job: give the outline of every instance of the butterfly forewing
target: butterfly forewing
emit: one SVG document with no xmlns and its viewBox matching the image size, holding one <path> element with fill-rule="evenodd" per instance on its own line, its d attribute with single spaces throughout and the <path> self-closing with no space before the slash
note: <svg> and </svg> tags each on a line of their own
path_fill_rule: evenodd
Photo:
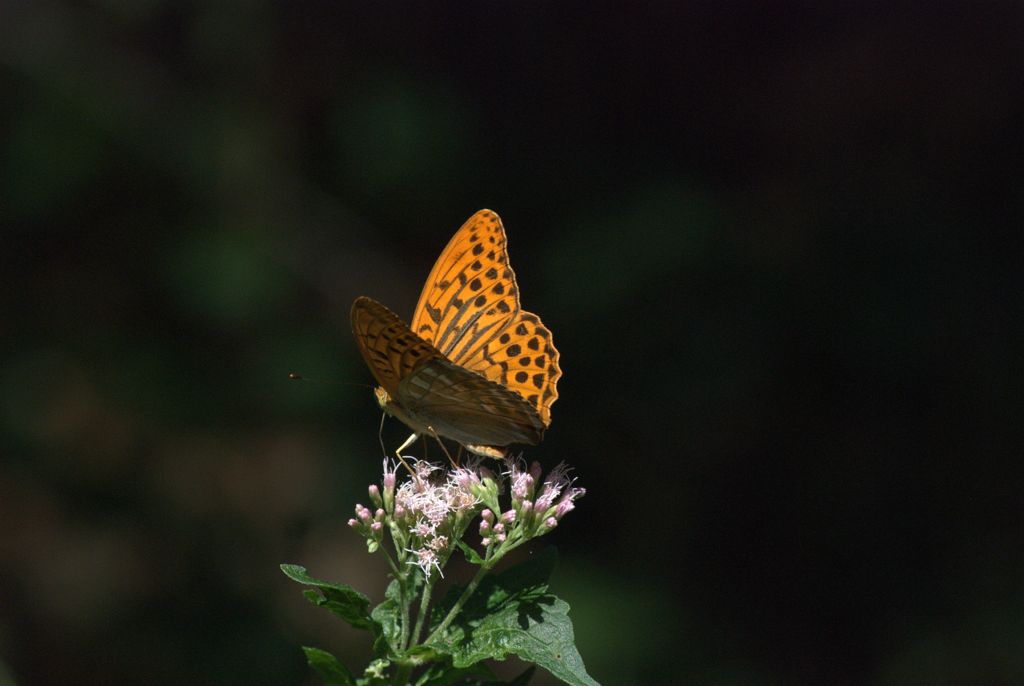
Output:
<svg viewBox="0 0 1024 686">
<path fill-rule="evenodd" d="M 374 300 L 364 296 L 356 299 L 351 310 L 351 320 L 353 333 L 363 357 L 377 381 L 393 397 L 398 397 L 401 380 L 409 376 L 415 367 L 427 360 L 444 357 L 430 343 L 415 335 L 401 319 L 387 308 Z"/>
<path fill-rule="evenodd" d="M 504 229 L 496 214 L 488 210 L 481 210 L 472 216 L 455 234 L 435 264 L 425 284 L 413 317 L 412 328 L 418 335 L 430 341 L 450 359 L 455 359 L 470 346 L 489 331 L 499 329 L 518 312 L 519 306 L 514 275 L 509 266 Z"/>
<path fill-rule="evenodd" d="M 488 379 L 514 391 L 538 413 L 545 427 L 550 423 L 550 407 L 558 397 L 556 383 L 561 374 L 558 362 L 558 353 L 552 344 L 550 332 L 535 314 L 520 310 L 516 279 L 509 263 L 504 228 L 497 214 L 489 210 L 481 210 L 472 216 L 453 237 L 434 266 L 421 294 L 413 319 L 412 330 L 431 343 L 455 364 L 479 373 Z"/>
</svg>

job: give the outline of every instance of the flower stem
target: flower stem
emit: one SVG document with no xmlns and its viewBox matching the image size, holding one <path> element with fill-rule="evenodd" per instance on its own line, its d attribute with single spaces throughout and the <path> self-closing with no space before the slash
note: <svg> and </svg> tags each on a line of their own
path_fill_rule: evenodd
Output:
<svg viewBox="0 0 1024 686">
<path fill-rule="evenodd" d="M 424 621 L 426 617 L 431 595 L 436 579 L 435 575 L 430 575 L 426 580 L 421 599 L 420 606 L 415 627 L 410 637 L 412 641 L 417 641 L 421 633 Z M 409 648 L 408 639 L 403 642 L 404 648 Z"/>
<path fill-rule="evenodd" d="M 423 643 L 428 643 L 440 634 L 444 632 L 475 590 L 493 564 L 498 559 L 484 561 L 473 578 L 464 590 L 454 605 L 442 621 Z"/>
<path fill-rule="evenodd" d="M 413 664 L 408 661 L 403 661 L 398 663 L 398 667 L 395 672 L 392 678 L 392 686 L 405 686 L 408 684 L 409 678 L 413 669 Z"/>
<path fill-rule="evenodd" d="M 406 647 L 409 637 L 409 624 L 410 614 L 409 609 L 412 600 L 409 596 L 409 587 L 407 583 L 408 579 L 405 575 L 398 575 L 397 578 L 399 584 L 400 604 L 402 616 L 401 619 L 401 633 L 397 647 L 402 650 Z"/>
</svg>

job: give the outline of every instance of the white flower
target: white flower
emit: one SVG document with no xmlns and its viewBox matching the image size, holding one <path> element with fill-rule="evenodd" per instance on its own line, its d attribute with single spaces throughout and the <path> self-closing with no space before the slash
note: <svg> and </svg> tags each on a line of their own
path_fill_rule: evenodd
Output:
<svg viewBox="0 0 1024 686">
<path fill-rule="evenodd" d="M 408 549 L 408 551 L 414 554 L 417 558 L 408 562 L 411 565 L 419 566 L 423 572 L 425 577 L 429 578 L 433 569 L 437 569 L 438 573 L 443 577 L 438 559 L 435 551 L 427 547 L 419 549 Z"/>
</svg>

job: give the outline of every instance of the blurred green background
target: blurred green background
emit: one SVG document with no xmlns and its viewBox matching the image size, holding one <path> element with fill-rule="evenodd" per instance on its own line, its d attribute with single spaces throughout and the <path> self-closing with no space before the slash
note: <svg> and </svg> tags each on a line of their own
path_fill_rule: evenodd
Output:
<svg viewBox="0 0 1024 686">
<path fill-rule="evenodd" d="M 343 524 L 379 473 L 378 412 L 347 324 L 351 300 L 366 293 L 409 318 L 426 274 L 452 233 L 475 210 L 488 206 L 503 215 L 525 306 L 552 328 L 565 371 L 547 440 L 526 458 L 571 463 L 589 494 L 551 538 L 563 553 L 553 588 L 572 604 L 580 651 L 602 684 L 1024 684 L 1024 429 L 1024 7 L 1019 3 L 794 4 L 780 3 L 390 3 L 229 1 L 7 2 L 0 9 L 0 208 L 3 232 L 0 338 L 0 657 L 16 683 L 312 684 L 299 645 L 320 645 L 359 665 L 370 653 L 365 639 L 307 603 L 277 567 L 287 561 L 381 597 L 385 568 Z M 396 446 L 405 430 L 390 422 L 384 440 Z"/>
</svg>

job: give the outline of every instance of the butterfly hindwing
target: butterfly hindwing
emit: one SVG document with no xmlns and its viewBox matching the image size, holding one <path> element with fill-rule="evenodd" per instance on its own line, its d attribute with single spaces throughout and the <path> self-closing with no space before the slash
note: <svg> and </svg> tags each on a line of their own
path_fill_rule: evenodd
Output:
<svg viewBox="0 0 1024 686">
<path fill-rule="evenodd" d="M 545 426 L 550 425 L 550 407 L 558 397 L 557 382 L 562 373 L 559 364 L 559 354 L 552 342 L 552 335 L 536 315 L 521 310 L 517 317 L 496 336 L 490 338 L 486 344 L 474 350 L 471 358 L 457 361 L 464 366 L 474 370 L 514 391 L 530 404 L 540 416 Z"/>
<path fill-rule="evenodd" d="M 419 366 L 400 383 L 398 396 L 405 409 L 441 434 L 465 444 L 481 444 L 503 446 L 513 443 L 537 444 L 541 440 L 545 426 L 536 411 L 517 394 L 475 372 L 470 371 L 443 358 L 435 358 Z"/>
</svg>

